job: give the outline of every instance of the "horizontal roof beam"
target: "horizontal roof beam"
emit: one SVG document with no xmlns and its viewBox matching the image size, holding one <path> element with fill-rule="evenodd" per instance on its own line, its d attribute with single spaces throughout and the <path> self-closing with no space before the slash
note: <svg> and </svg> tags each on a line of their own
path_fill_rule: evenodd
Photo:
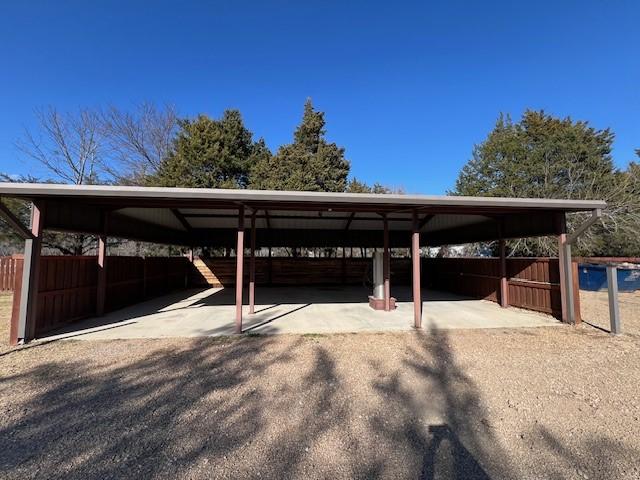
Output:
<svg viewBox="0 0 640 480">
<path fill-rule="evenodd" d="M 306 220 L 333 220 L 338 221 L 342 220 L 351 221 L 355 220 L 358 221 L 375 221 L 380 222 L 381 218 L 379 217 L 355 217 L 355 211 L 351 215 L 347 216 L 298 215 L 256 215 L 256 219 L 289 220 L 293 219 Z M 187 213 L 182 215 L 186 218 L 226 219 L 236 219 L 238 215 L 218 214 L 203 214 Z M 386 217 L 391 221 L 409 221 L 412 219 L 408 217 L 396 218 L 390 217 Z"/>
</svg>

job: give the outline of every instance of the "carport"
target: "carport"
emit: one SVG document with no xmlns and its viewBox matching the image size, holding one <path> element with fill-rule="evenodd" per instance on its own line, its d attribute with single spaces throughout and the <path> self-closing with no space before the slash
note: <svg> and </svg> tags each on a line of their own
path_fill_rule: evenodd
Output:
<svg viewBox="0 0 640 480">
<path fill-rule="evenodd" d="M 490 277 L 500 284 L 493 296 L 503 308 L 511 304 L 509 297 L 518 296 L 518 275 L 509 275 L 505 247 L 506 239 L 552 235 L 557 236 L 560 254 L 556 265 L 561 316 L 563 322 L 574 323 L 576 319 L 571 247 L 577 236 L 597 220 L 606 203 L 599 201 L 502 198 L 447 196 L 397 195 L 172 188 L 0 183 L 0 196 L 24 199 L 32 202 L 31 226 L 27 228 L 3 206 L 0 210 L 5 218 L 26 240 L 20 293 L 16 301 L 12 335 L 13 342 L 26 341 L 35 337 L 40 298 L 42 234 L 46 229 L 95 235 L 98 239 L 98 255 L 87 268 L 96 268 L 95 284 L 87 283 L 82 294 L 92 298 L 89 314 L 102 315 L 105 311 L 108 289 L 107 270 L 115 268 L 115 257 L 107 257 L 107 236 L 189 247 L 221 247 L 235 249 L 234 287 L 235 333 L 243 333 L 243 303 L 248 302 L 248 315 L 255 315 L 257 277 L 266 275 L 270 284 L 276 261 L 270 254 L 275 247 L 338 249 L 341 276 L 348 276 L 350 262 L 345 252 L 353 248 L 377 248 L 383 251 L 384 296 L 381 304 L 384 314 L 391 314 L 395 286 L 391 284 L 391 249 L 405 249 L 411 253 L 405 264 L 408 270 L 414 327 L 422 327 L 422 274 L 421 247 L 499 240 L 501 257 L 491 266 L 497 271 Z M 458 271 L 454 278 L 436 262 L 431 283 L 464 284 L 472 290 L 480 284 L 482 265 L 474 272 Z M 565 215 L 572 212 L 592 212 L 591 217 L 575 231 L 568 235 Z M 294 286 L 302 278 L 307 265 L 300 259 L 289 260 L 289 270 Z M 182 267 L 174 261 L 164 272 L 170 278 Z M 68 291 L 66 300 L 60 300 L 61 309 L 66 307 L 76 293 Z M 524 298 L 522 305 L 534 304 L 537 300 Z M 121 262 L 119 269 L 126 272 L 130 265 Z M 246 301 L 244 277 L 248 269 Z M 257 252 L 268 253 L 257 258 Z M 475 264 L 471 259 L 464 266 Z"/>
</svg>

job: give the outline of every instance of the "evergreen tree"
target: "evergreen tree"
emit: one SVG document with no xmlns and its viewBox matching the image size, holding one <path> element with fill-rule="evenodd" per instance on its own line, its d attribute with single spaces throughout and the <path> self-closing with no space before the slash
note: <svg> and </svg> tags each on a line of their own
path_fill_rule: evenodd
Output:
<svg viewBox="0 0 640 480">
<path fill-rule="evenodd" d="M 251 187 L 258 189 L 341 192 L 345 190 L 350 166 L 349 162 L 344 158 L 344 149 L 325 140 L 325 122 L 323 113 L 315 111 L 309 98 L 305 104 L 302 122 L 295 131 L 293 143 L 280 147 L 275 156 L 263 156 L 254 166 L 251 173 Z"/>
<path fill-rule="evenodd" d="M 147 184 L 162 186 L 174 186 L 204 188 L 243 188 L 247 186 L 249 169 L 254 149 L 252 134 L 244 125 L 239 110 L 226 110 L 219 121 L 201 114 L 194 120 L 180 120 L 179 130 L 171 152 L 161 163 L 156 174 L 148 178 Z M 263 143 L 256 148 L 266 148 Z"/>
<path fill-rule="evenodd" d="M 355 176 L 347 185 L 346 192 L 351 193 L 363 193 L 386 194 L 390 194 L 394 193 L 399 194 L 403 194 L 405 190 L 401 189 L 394 189 L 385 186 L 377 182 L 372 186 L 370 186 L 364 182 L 359 181 Z"/>
<path fill-rule="evenodd" d="M 350 180 L 346 188 L 346 192 L 351 193 L 371 193 L 371 187 L 364 182 L 359 181 L 356 177 Z"/>
<path fill-rule="evenodd" d="M 460 195 L 576 199 L 602 199 L 608 202 L 603 223 L 598 227 L 593 228 L 580 238 L 577 252 L 587 255 L 596 254 L 619 254 L 608 247 L 613 244 L 613 237 L 621 235 L 627 238 L 630 232 L 638 229 L 638 225 L 629 214 L 629 206 L 636 202 L 630 193 L 628 174 L 618 171 L 614 166 L 611 155 L 611 149 L 614 136 L 610 129 L 596 130 L 583 121 L 574 122 L 569 118 L 559 119 L 539 111 L 526 110 L 520 122 L 515 123 L 507 116 L 500 116 L 494 128 L 485 141 L 474 147 L 472 158 L 464 167 L 458 177 L 454 193 Z M 556 242 L 550 239 L 520 241 L 511 244 L 517 254 L 546 255 L 556 253 Z M 579 223 L 585 218 L 580 215 L 570 216 L 569 223 Z"/>
</svg>

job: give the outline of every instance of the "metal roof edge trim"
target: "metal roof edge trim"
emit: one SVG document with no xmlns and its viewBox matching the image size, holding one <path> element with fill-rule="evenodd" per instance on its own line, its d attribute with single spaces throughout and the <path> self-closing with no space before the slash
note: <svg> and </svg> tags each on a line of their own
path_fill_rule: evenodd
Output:
<svg viewBox="0 0 640 480">
<path fill-rule="evenodd" d="M 599 200 L 577 200 L 497 197 L 482 197 L 431 195 L 373 194 L 318 192 L 228 189 L 123 186 L 22 183 L 0 182 L 0 195 L 32 198 L 43 197 L 80 197 L 119 198 L 140 198 L 172 200 L 196 199 L 241 202 L 267 202 L 332 203 L 363 204 L 427 206 L 451 206 L 506 207 L 581 210 L 588 210 L 606 207 L 606 202 Z"/>
</svg>

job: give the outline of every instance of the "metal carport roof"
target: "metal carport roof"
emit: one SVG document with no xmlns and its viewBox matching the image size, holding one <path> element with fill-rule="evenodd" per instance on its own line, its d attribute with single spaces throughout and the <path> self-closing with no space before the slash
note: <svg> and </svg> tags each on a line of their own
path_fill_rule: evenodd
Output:
<svg viewBox="0 0 640 480">
<path fill-rule="evenodd" d="M 233 246 L 238 225 L 239 209 L 246 209 L 245 226 L 249 228 L 251 215 L 255 215 L 257 246 L 377 246 L 382 240 L 383 215 L 388 219 L 391 247 L 408 247 L 414 212 L 419 216 L 421 240 L 424 245 L 452 244 L 503 238 L 515 238 L 553 234 L 557 233 L 557 214 L 603 209 L 606 205 L 604 201 L 449 196 L 272 191 L 149 187 L 8 183 L 0 183 L 0 196 L 19 198 L 40 202 L 44 205 L 44 228 L 65 231 L 74 231 L 157 242 L 190 245 Z M 106 233 L 104 217 L 109 217 Z"/>
</svg>

